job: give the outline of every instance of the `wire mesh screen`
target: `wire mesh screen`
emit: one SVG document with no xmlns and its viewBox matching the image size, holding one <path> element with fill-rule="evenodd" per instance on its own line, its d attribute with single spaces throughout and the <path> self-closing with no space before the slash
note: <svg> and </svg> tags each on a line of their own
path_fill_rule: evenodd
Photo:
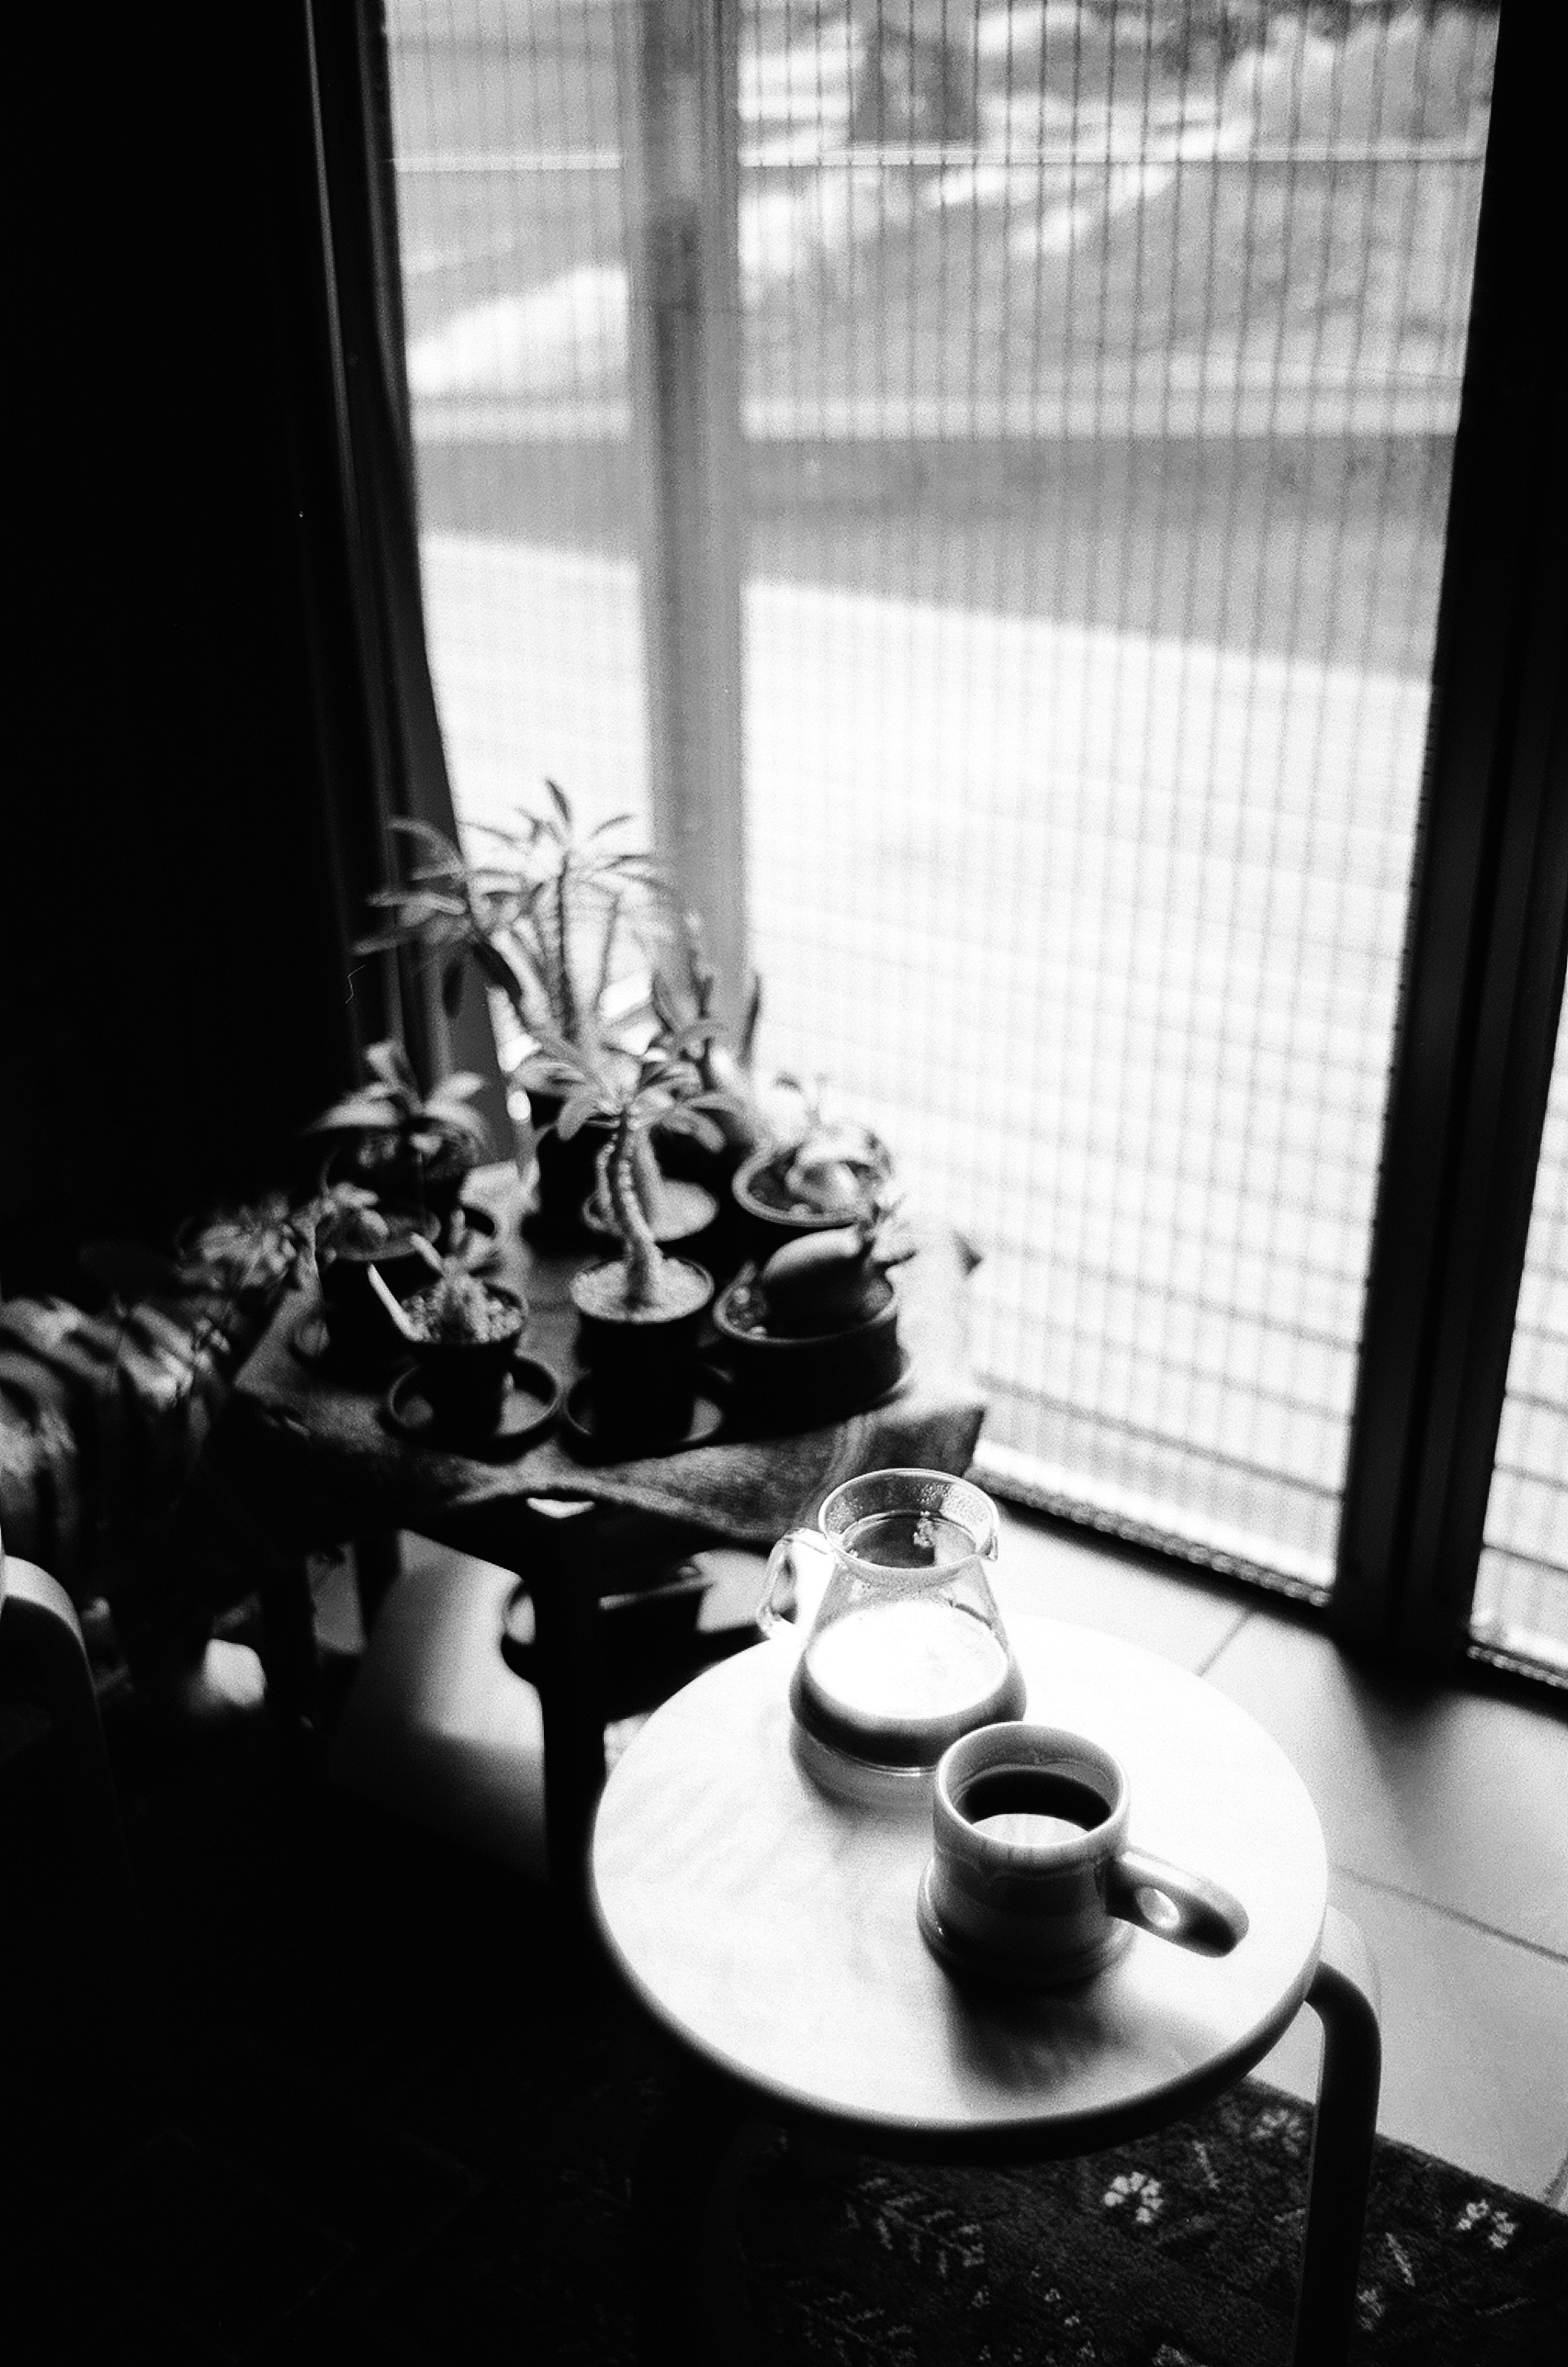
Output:
<svg viewBox="0 0 1568 2367">
<path fill-rule="evenodd" d="M 1032 7 L 751 0 L 741 13 L 742 253 L 750 487 L 747 722 L 751 914 L 776 1060 L 829 1075 L 986 1253 L 976 1282 L 990 1469 L 1023 1490 L 1129 1531 L 1322 1586 L 1334 1551 L 1405 905 L 1495 27 L 1484 13 L 1098 0 Z"/>
<path fill-rule="evenodd" d="M 459 813 L 466 822 L 499 820 L 548 775 L 569 785 L 585 819 L 647 808 L 646 734 L 627 400 L 627 311 L 614 10 L 581 0 L 388 0 L 395 145 L 429 640 Z"/>
<path fill-rule="evenodd" d="M 1393 9 L 1376 0 L 739 0 L 716 20 L 738 28 L 745 512 L 747 901 L 766 994 L 763 1059 L 831 1081 L 890 1140 L 920 1198 L 964 1226 L 985 1253 L 975 1300 L 992 1474 L 1091 1518 L 1318 1588 L 1333 1557 L 1407 889 L 1453 430 L 1458 407 L 1495 24 L 1480 6 Z M 648 706 L 637 578 L 617 17 L 682 0 L 389 0 L 429 632 L 461 815 L 481 821 L 554 774 L 589 816 L 646 809 Z"/>
<path fill-rule="evenodd" d="M 1568 1676 L 1568 1026 L 1560 1026 L 1543 1140 L 1472 1624 L 1476 1639 L 1523 1661 L 1548 1664 Z"/>
</svg>

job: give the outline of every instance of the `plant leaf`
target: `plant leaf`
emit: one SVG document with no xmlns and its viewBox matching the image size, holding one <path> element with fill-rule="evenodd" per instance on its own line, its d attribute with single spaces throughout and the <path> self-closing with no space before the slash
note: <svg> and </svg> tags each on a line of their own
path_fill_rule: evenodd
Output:
<svg viewBox="0 0 1568 2367">
<path fill-rule="evenodd" d="M 699 1113 L 692 1104 L 675 1104 L 660 1116 L 658 1124 L 660 1131 L 678 1133 L 694 1138 L 705 1148 L 716 1154 L 725 1148 L 725 1138 L 721 1129 L 709 1118 Z"/>
<path fill-rule="evenodd" d="M 333 1104 L 305 1129 L 309 1133 L 357 1130 L 383 1132 L 394 1129 L 398 1122 L 397 1113 L 389 1100 L 367 1092 L 349 1096 Z"/>
<path fill-rule="evenodd" d="M 602 1113 L 602 1098 L 592 1086 L 587 1086 L 573 1093 L 564 1105 L 556 1121 L 556 1131 L 561 1141 L 571 1139 L 592 1117 Z"/>
</svg>

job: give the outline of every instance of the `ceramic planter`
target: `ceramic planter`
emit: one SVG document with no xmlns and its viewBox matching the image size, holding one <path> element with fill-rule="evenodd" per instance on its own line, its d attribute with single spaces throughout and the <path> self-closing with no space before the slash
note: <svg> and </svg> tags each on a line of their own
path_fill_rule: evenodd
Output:
<svg viewBox="0 0 1568 2367">
<path fill-rule="evenodd" d="M 651 1229 L 660 1249 L 676 1252 L 713 1272 L 713 1263 L 709 1255 L 718 1208 L 712 1194 L 696 1184 L 662 1178 L 660 1212 Z M 590 1194 L 581 1211 L 581 1223 L 606 1257 L 619 1250 L 619 1234 L 599 1206 L 597 1194 Z"/>
<path fill-rule="evenodd" d="M 486 1285 L 489 1297 L 508 1307 L 514 1319 L 506 1330 L 484 1340 L 433 1340 L 406 1342 L 407 1351 L 418 1368 L 423 1390 L 437 1421 L 448 1430 L 482 1429 L 498 1419 L 511 1365 L 525 1328 L 525 1311 L 521 1296 L 501 1285 Z"/>
<path fill-rule="evenodd" d="M 323 1181 L 350 1183 L 374 1192 L 384 1209 L 433 1217 L 438 1235 L 446 1230 L 460 1198 L 462 1188 L 477 1161 L 472 1147 L 456 1136 L 444 1137 L 436 1152 L 423 1159 L 407 1140 L 392 1136 L 367 1136 L 333 1152 L 323 1171 Z"/>
<path fill-rule="evenodd" d="M 572 1138 L 564 1141 L 553 1129 L 568 1096 L 559 1089 L 544 1081 L 527 1083 L 536 1170 L 536 1203 L 526 1221 L 526 1230 L 543 1242 L 577 1243 L 585 1238 L 581 1209 L 597 1186 L 599 1153 L 612 1139 L 613 1128 L 608 1120 L 591 1118 Z"/>
<path fill-rule="evenodd" d="M 401 1301 L 428 1285 L 432 1277 L 429 1260 L 412 1245 L 412 1234 L 431 1235 L 432 1224 L 410 1219 L 401 1232 L 376 1249 L 322 1250 L 317 1260 L 328 1339 L 333 1351 L 346 1356 L 367 1358 L 392 1354 L 399 1347 L 399 1336 L 368 1277 L 373 1264 L 390 1291 Z"/>
<path fill-rule="evenodd" d="M 874 1313 L 856 1324 L 821 1334 L 784 1337 L 766 1331 L 753 1284 L 733 1283 L 716 1300 L 712 1319 L 720 1338 L 717 1355 L 733 1376 L 738 1414 L 752 1430 L 793 1429 L 832 1420 L 879 1399 L 901 1379 L 906 1362 L 898 1338 L 897 1297 L 892 1284 L 883 1280 L 884 1299 Z"/>
<path fill-rule="evenodd" d="M 761 1263 L 784 1244 L 811 1233 L 842 1229 L 858 1211 L 822 1212 L 788 1200 L 778 1172 L 779 1153 L 763 1150 L 744 1161 L 734 1174 L 732 1195 L 741 1217 L 748 1251 Z"/>
<path fill-rule="evenodd" d="M 665 1269 L 681 1296 L 670 1309 L 632 1310 L 618 1303 L 619 1261 L 593 1266 L 574 1277 L 570 1287 L 579 1319 L 578 1349 L 592 1382 L 595 1418 L 600 1431 L 648 1447 L 684 1437 L 692 1420 L 697 1383 L 697 1344 L 715 1286 L 705 1269 L 686 1259 L 670 1259 Z"/>
</svg>

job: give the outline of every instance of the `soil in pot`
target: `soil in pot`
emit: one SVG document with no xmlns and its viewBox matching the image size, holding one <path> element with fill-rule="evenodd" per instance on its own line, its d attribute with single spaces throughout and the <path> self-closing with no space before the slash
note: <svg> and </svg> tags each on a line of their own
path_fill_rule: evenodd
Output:
<svg viewBox="0 0 1568 2367">
<path fill-rule="evenodd" d="M 403 1314 L 412 1334 L 405 1342 L 419 1369 L 423 1389 L 438 1423 L 448 1429 L 492 1427 L 499 1416 L 511 1364 L 525 1328 L 525 1309 L 519 1295 L 502 1285 L 473 1283 L 466 1295 L 467 1331 L 460 1335 L 446 1328 L 441 1318 L 439 1291 L 423 1292 L 405 1302 Z"/>
<path fill-rule="evenodd" d="M 670 1258 L 660 1263 L 659 1297 L 646 1308 L 627 1300 L 625 1266 L 619 1262 L 593 1265 L 573 1278 L 570 1290 L 579 1316 L 579 1352 L 592 1381 L 595 1421 L 602 1434 L 623 1434 L 630 1444 L 651 1444 L 684 1436 L 691 1423 L 697 1377 L 697 1342 L 715 1286 L 707 1270 L 687 1260 Z"/>
<path fill-rule="evenodd" d="M 658 1208 L 651 1228 L 656 1242 L 664 1250 L 679 1249 L 690 1258 L 712 1272 L 711 1262 L 705 1254 L 718 1210 L 713 1194 L 694 1184 L 661 1176 Z M 597 1192 L 586 1200 L 581 1213 L 584 1228 L 606 1251 L 618 1241 L 618 1232 L 604 1210 Z"/>
</svg>

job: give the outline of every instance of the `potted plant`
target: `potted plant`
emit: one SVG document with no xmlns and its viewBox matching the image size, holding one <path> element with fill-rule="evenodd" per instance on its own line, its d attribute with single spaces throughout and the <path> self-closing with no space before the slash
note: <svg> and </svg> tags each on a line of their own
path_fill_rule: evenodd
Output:
<svg viewBox="0 0 1568 2367">
<path fill-rule="evenodd" d="M 876 1400 L 898 1381 L 905 1366 L 897 1334 L 897 1303 L 890 1271 L 914 1254 L 914 1243 L 897 1219 L 897 1203 L 885 1182 L 867 1208 L 852 1224 L 803 1233 L 773 1251 L 761 1268 L 747 1269 L 722 1295 L 714 1309 L 714 1322 L 744 1411 L 762 1427 L 783 1427 L 828 1419 Z"/>
<path fill-rule="evenodd" d="M 443 1228 L 454 1214 L 463 1184 L 488 1143 L 483 1119 L 470 1105 L 483 1081 L 471 1071 L 448 1074 L 425 1095 L 400 1045 L 389 1040 L 369 1046 L 365 1057 L 370 1082 L 323 1112 L 308 1131 L 350 1137 L 341 1157 L 330 1160 L 328 1168 L 347 1170 L 335 1178 L 369 1188 L 388 1207 L 427 1213 Z"/>
<path fill-rule="evenodd" d="M 726 1198 L 736 1170 L 748 1159 L 773 1146 L 773 1137 L 753 1075 L 754 1048 L 761 1004 L 761 980 L 752 977 L 739 1029 L 733 1037 L 714 1013 L 719 977 L 707 955 L 701 920 L 691 912 L 682 916 L 681 935 L 683 978 L 678 990 L 664 970 L 654 971 L 649 998 L 658 1022 L 669 1038 L 690 1030 L 696 1040 L 693 1059 L 717 1135 L 706 1142 L 689 1133 L 671 1133 L 660 1142 L 660 1164 L 671 1177 L 690 1178 Z"/>
<path fill-rule="evenodd" d="M 373 1267 L 396 1299 L 405 1298 L 427 1284 L 439 1261 L 430 1240 L 434 1219 L 405 1210 L 382 1209 L 372 1193 L 359 1185 L 334 1184 L 297 1213 L 295 1220 L 312 1240 L 328 1341 L 333 1350 L 349 1358 L 384 1356 L 397 1346 L 397 1332 L 370 1278 Z"/>
<path fill-rule="evenodd" d="M 715 1288 L 709 1272 L 694 1261 L 663 1252 L 652 1219 L 660 1182 L 649 1136 L 654 1125 L 717 1140 L 717 1127 L 694 1062 L 705 1026 L 660 1036 L 640 1057 L 630 1078 L 576 1059 L 563 1041 L 547 1044 L 563 1079 L 571 1075 L 571 1090 L 556 1123 L 561 1139 L 570 1142 L 595 1117 L 610 1124 L 610 1139 L 599 1157 L 601 1189 L 621 1244 L 620 1257 L 592 1265 L 573 1277 L 569 1288 L 579 1317 L 579 1348 L 592 1382 L 592 1423 L 597 1435 L 633 1446 L 656 1445 L 686 1436 L 693 1417 L 697 1378 L 696 1342 Z"/>
<path fill-rule="evenodd" d="M 733 1192 L 757 1256 L 766 1259 L 773 1250 L 807 1234 L 861 1225 L 874 1214 L 889 1185 L 892 1161 L 885 1144 L 869 1129 L 852 1122 L 829 1119 L 823 1112 L 820 1080 L 817 1093 L 808 1095 L 794 1078 L 778 1080 L 800 1104 L 800 1121 L 785 1140 L 760 1150 L 741 1163 L 734 1176 Z"/>
<path fill-rule="evenodd" d="M 412 945 L 443 965 L 442 996 L 448 1012 L 455 1010 L 469 963 L 503 996 L 528 1052 L 513 1073 L 528 1094 L 539 1172 L 536 1230 L 566 1238 L 579 1232 L 582 1205 L 592 1188 L 598 1154 L 608 1140 L 609 1123 L 594 1116 L 569 1138 L 556 1126 L 580 1065 L 636 1067 L 624 1038 L 647 997 L 634 991 L 633 1006 L 612 1020 L 611 1002 L 627 982 L 620 974 L 637 916 L 662 889 L 654 857 L 620 842 L 630 818 L 617 815 L 580 835 L 570 800 L 557 783 L 546 781 L 547 802 L 540 810 L 520 810 L 516 829 L 491 832 L 500 844 L 497 860 L 475 863 L 441 832 L 421 823 L 396 825 L 416 839 L 423 854 L 406 889 L 385 890 L 372 900 L 390 916 L 363 951 Z M 557 1048 L 570 1048 L 565 1066 Z"/>
<path fill-rule="evenodd" d="M 448 1430 L 483 1432 L 498 1422 L 512 1365 L 526 1320 L 526 1308 L 520 1293 L 502 1285 L 487 1283 L 449 1263 L 439 1268 L 436 1278 L 400 1307 L 399 1328 L 418 1369 L 421 1385 L 437 1423 Z"/>
</svg>

